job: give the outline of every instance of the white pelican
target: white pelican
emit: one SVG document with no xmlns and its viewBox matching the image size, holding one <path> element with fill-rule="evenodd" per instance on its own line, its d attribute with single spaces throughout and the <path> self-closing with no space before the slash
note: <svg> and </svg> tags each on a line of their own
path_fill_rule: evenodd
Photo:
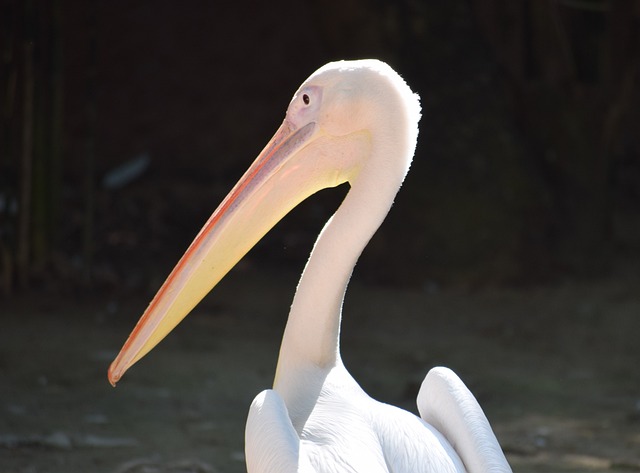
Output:
<svg viewBox="0 0 640 473">
<path fill-rule="evenodd" d="M 128 369 L 167 335 L 270 228 L 296 205 L 318 190 L 347 182 L 351 187 L 340 207 L 326 225 L 315 244 L 296 291 L 282 340 L 273 389 L 261 392 L 250 406 L 245 435 L 248 472 L 498 472 L 511 471 L 486 417 L 472 394 L 450 369 L 436 367 L 427 374 L 417 398 L 421 419 L 406 411 L 371 399 L 345 369 L 339 353 L 339 337 L 343 297 L 356 260 L 387 214 L 409 168 L 416 144 L 420 114 L 419 98 L 393 69 L 377 60 L 331 62 L 313 73 L 294 94 L 279 130 L 206 223 L 148 307 L 109 370 L 109 380 L 114 385 Z"/>
</svg>

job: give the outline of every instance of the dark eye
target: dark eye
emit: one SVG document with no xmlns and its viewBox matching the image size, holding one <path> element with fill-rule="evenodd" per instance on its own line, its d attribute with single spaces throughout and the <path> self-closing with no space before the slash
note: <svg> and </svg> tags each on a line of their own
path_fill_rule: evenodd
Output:
<svg viewBox="0 0 640 473">
<path fill-rule="evenodd" d="M 308 94 L 303 94 L 302 99 L 305 105 L 309 105 L 310 102 L 310 98 Z"/>
</svg>

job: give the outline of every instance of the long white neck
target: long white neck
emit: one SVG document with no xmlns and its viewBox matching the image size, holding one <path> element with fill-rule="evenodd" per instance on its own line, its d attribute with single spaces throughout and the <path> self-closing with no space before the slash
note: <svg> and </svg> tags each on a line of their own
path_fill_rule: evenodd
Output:
<svg viewBox="0 0 640 473">
<path fill-rule="evenodd" d="M 327 374 L 337 365 L 341 364 L 339 341 L 342 306 L 345 291 L 353 269 L 360 254 L 387 214 L 400 183 L 383 189 L 374 189 L 359 180 L 354 183 L 339 209 L 327 223 L 317 240 L 298 285 L 283 337 L 274 384 L 274 388 L 284 400 L 295 428 L 300 431 L 314 406 Z"/>
<path fill-rule="evenodd" d="M 304 270 L 295 295 L 282 341 L 274 388 L 284 398 L 295 426 L 297 417 L 303 419 L 309 412 L 326 373 L 340 363 L 339 342 L 342 303 L 349 279 L 359 256 L 386 216 L 408 169 L 415 145 L 415 137 L 408 136 L 390 126 L 391 132 L 398 132 L 391 139 L 387 133 L 372 134 L 372 154 L 366 165 L 351 183 L 351 188 L 340 207 L 327 223 L 318 238 Z"/>
<path fill-rule="evenodd" d="M 323 368 L 332 368 L 339 360 L 339 338 L 342 304 L 348 282 L 357 260 L 370 239 L 382 222 L 387 214 L 400 183 L 396 183 L 394 188 L 376 189 L 359 179 L 355 181 L 339 209 L 327 223 L 318 238 L 299 282 L 290 312 L 281 347 L 279 364 L 288 363 L 290 368 L 292 363 L 305 366 L 311 365 Z M 277 376 L 281 375 L 280 365 Z"/>
</svg>

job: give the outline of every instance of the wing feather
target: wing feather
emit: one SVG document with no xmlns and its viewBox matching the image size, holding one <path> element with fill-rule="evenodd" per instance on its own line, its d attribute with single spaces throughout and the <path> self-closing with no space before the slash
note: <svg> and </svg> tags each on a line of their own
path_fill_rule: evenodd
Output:
<svg viewBox="0 0 640 473">
<path fill-rule="evenodd" d="M 418 409 L 422 418 L 443 434 L 458 453 L 470 473 L 511 473 L 511 469 L 488 421 L 482 409 L 473 395 L 458 376 L 450 369 L 442 367 L 436 367 L 429 371 L 423 382 L 417 398 Z"/>
</svg>

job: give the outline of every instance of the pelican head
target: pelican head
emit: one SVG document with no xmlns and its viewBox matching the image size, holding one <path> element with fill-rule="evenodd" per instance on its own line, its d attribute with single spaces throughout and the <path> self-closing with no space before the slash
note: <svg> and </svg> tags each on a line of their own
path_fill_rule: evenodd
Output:
<svg viewBox="0 0 640 473">
<path fill-rule="evenodd" d="M 109 380 L 114 385 L 128 369 L 165 337 L 226 274 L 275 224 L 295 206 L 318 190 L 349 182 L 353 189 L 360 180 L 370 186 L 387 185 L 394 196 L 408 170 L 415 146 L 420 108 L 418 98 L 389 66 L 376 60 L 330 62 L 312 74 L 300 87 L 291 100 L 282 124 L 257 158 L 211 216 L 168 277 L 144 313 L 109 370 Z M 384 179 L 361 179 L 365 176 L 384 175 Z"/>
</svg>

